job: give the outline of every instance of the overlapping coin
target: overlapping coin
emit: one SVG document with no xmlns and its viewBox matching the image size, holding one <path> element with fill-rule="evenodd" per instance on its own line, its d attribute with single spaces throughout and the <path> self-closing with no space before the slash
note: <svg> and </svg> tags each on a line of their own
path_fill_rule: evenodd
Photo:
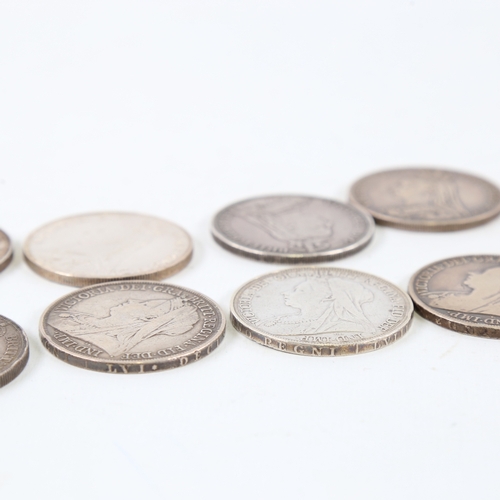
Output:
<svg viewBox="0 0 500 500">
<path fill-rule="evenodd" d="M 251 281 L 240 288 L 233 297 L 231 307 L 231 321 L 235 328 L 252 340 L 271 348 L 290 353 L 315 356 L 335 356 L 367 352 L 389 345 L 404 335 L 410 327 L 414 307 L 407 294 L 391 283 L 370 274 L 346 269 L 323 267 L 299 267 L 267 274 Z"/>
<path fill-rule="evenodd" d="M 368 210 L 379 224 L 412 230 L 429 231 L 444 231 L 464 229 L 485 223 L 498 215 L 500 211 L 500 192 L 497 187 L 485 180 L 475 176 L 454 171 L 434 168 L 404 168 L 378 172 L 362 178 L 352 186 L 350 194 L 351 202 Z"/>
<path fill-rule="evenodd" d="M 425 318 L 441 326 L 458 332 L 476 336 L 491 338 L 500 338 L 500 255 L 473 255 L 450 258 L 435 262 L 417 271 L 411 279 L 409 287 L 409 293 L 414 302 L 416 311 Z"/>
<path fill-rule="evenodd" d="M 374 232 L 374 221 L 368 214 L 352 206 L 331 200 L 308 196 L 280 195 L 282 196 L 266 196 L 244 200 L 224 208 L 214 217 L 212 225 L 212 235 L 219 244 L 229 251 L 259 260 L 284 263 L 306 263 L 332 260 L 350 255 L 363 249 L 370 241 Z"/>
<path fill-rule="evenodd" d="M 4 316 L 0 316 L 0 387 L 4 386 L 10 382 L 20 374 L 27 364 L 29 356 L 29 346 L 28 339 L 24 331 L 15 323 Z"/>
<path fill-rule="evenodd" d="M 24 256 L 31 268 L 44 277 L 60 283 L 78 286 L 123 279 L 161 279 L 179 271 L 187 265 L 192 255 L 192 244 L 190 236 L 180 227 L 168 221 L 155 217 L 137 214 L 136 213 L 93 213 L 64 218 L 45 225 L 33 232 L 27 239 L 24 246 Z"/>
<path fill-rule="evenodd" d="M 12 260 L 13 256 L 13 252 L 11 243 L 9 237 L 4 232 L 0 230 L 0 271 L 4 270 L 9 264 Z"/>
<path fill-rule="evenodd" d="M 149 281 L 112 282 L 90 286 L 71 293 L 52 304 L 44 313 L 40 321 L 40 334 L 43 344 L 50 352 L 63 361 L 82 368 L 109 373 L 137 373 L 152 372 L 182 366 L 202 358 L 212 352 L 222 341 L 225 331 L 225 318 L 219 306 L 206 296 L 183 287 Z"/>
</svg>

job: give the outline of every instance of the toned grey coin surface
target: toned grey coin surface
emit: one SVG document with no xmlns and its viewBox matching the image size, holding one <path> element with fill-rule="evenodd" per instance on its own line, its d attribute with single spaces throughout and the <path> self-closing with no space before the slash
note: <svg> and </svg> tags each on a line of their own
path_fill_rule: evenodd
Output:
<svg viewBox="0 0 500 500">
<path fill-rule="evenodd" d="M 178 226 L 168 221 L 152 216 L 129 213 L 93 213 L 74 216 L 54 221 L 43 226 L 32 233 L 27 239 L 24 245 L 24 256 L 30 267 L 44 277 L 60 283 L 77 286 L 82 286 L 115 280 L 132 279 L 162 279 L 179 271 L 187 265 L 192 255 L 192 243 L 189 234 Z"/>
<path fill-rule="evenodd" d="M 15 323 L 4 316 L 0 316 L 0 387 L 4 386 L 10 382 L 20 374 L 27 364 L 29 356 L 29 346 L 28 339 L 24 331 Z"/>
<path fill-rule="evenodd" d="M 379 224 L 412 230 L 429 231 L 447 231 L 463 229 L 476 226 L 486 222 L 497 216 L 500 211 L 500 191 L 491 183 L 479 177 L 449 170 L 433 168 L 403 168 L 378 172 L 362 178 L 353 185 L 350 192 L 351 202 L 368 210 Z"/>
<path fill-rule="evenodd" d="M 259 260 L 282 263 L 306 263 L 332 260 L 350 255 L 363 249 L 371 240 L 374 232 L 374 222 L 370 215 L 350 205 L 327 199 L 307 196 L 282 195 L 278 196 L 266 196 L 244 200 L 231 205 L 218 212 L 212 221 L 212 235 L 219 244 L 229 251 Z"/>
<path fill-rule="evenodd" d="M 197 292 L 182 287 L 150 281 L 136 280 L 93 285 L 66 295 L 47 308 L 40 320 L 40 334 L 43 345 L 58 358 L 72 365 L 96 371 L 111 373 L 139 373 L 152 372 L 182 366 L 206 356 L 220 344 L 225 332 L 225 318 L 219 306 L 209 298 Z"/>
<path fill-rule="evenodd" d="M 316 356 L 335 356 L 361 353 L 375 350 L 390 344 L 403 336 L 410 327 L 414 307 L 407 294 L 391 283 L 372 275 L 347 269 L 323 267 L 298 267 L 268 274 L 251 281 L 239 289 L 233 297 L 231 305 L 231 320 L 234 327 L 249 338 L 268 347 L 293 354 Z"/>
<path fill-rule="evenodd" d="M 432 263 L 416 272 L 411 279 L 409 286 L 409 293 L 414 303 L 416 311 L 423 317 L 441 326 L 458 332 L 476 336 L 491 338 L 500 338 L 500 255 L 472 255 L 446 259 Z"/>
<path fill-rule="evenodd" d="M 12 260 L 13 256 L 13 251 L 12 247 L 11 242 L 7 234 L 0 230 L 0 271 L 4 270 L 9 264 Z"/>
</svg>

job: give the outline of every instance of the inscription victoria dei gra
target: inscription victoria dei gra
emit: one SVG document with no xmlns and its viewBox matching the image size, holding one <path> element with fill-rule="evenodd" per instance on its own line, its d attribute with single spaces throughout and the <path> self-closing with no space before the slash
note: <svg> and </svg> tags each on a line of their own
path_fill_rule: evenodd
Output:
<svg viewBox="0 0 500 500">
<path fill-rule="evenodd" d="M 203 295 L 185 288 L 148 281 L 128 281 L 94 285 L 68 295 L 51 305 L 41 317 L 40 333 L 44 346 L 57 357 L 71 364 L 84 368 L 112 373 L 143 373 L 181 366 L 204 357 L 215 349 L 222 340 L 225 330 L 225 320 L 222 312 L 215 302 Z"/>
<path fill-rule="evenodd" d="M 409 329 L 413 308 L 410 298 L 394 285 L 380 278 L 364 273 L 345 269 L 329 268 L 302 267 L 270 273 L 248 283 L 239 289 L 233 298 L 231 309 L 231 319 L 235 328 L 256 342 L 281 351 L 304 355 L 321 356 L 331 356 L 360 353 L 381 348 L 397 340 Z"/>
</svg>

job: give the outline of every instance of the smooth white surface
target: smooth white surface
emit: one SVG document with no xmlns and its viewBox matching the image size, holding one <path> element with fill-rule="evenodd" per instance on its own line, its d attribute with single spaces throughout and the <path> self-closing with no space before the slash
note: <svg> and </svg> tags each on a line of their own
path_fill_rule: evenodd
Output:
<svg viewBox="0 0 500 500">
<path fill-rule="evenodd" d="M 281 266 L 261 263 L 230 254 L 215 244 L 208 233 L 211 216 L 220 208 L 241 198 L 269 193 L 304 193 L 346 200 L 349 187 L 358 177 L 381 167 L 404 165 L 443 165 L 482 175 L 500 185 L 500 41 L 498 1 L 324 1 L 126 1 L 44 2 L 4 0 L 0 6 L 0 226 L 14 239 L 15 261 L 0 277 L 0 313 L 19 323 L 29 334 L 32 358 L 22 376 L 0 390 L 0 499 L 200 498 L 235 499 L 444 499 L 498 499 L 500 342 L 459 335 L 417 318 L 407 337 L 377 352 L 352 357 L 316 359 L 283 354 L 254 344 L 229 327 L 225 342 L 208 358 L 179 369 L 143 376 L 114 376 L 81 370 L 52 357 L 39 343 L 37 322 L 45 307 L 72 288 L 45 281 L 22 263 L 21 244 L 31 230 L 50 220 L 77 213 L 100 210 L 138 211 L 170 219 L 187 229 L 196 241 L 192 264 L 169 281 L 205 293 L 227 309 L 232 292 L 244 282 Z M 444 257 L 473 253 L 499 253 L 499 219 L 485 226 L 457 233 L 425 234 L 378 227 L 373 243 L 362 252 L 336 264 L 376 274 L 405 288 L 412 273 L 425 264 Z"/>
</svg>

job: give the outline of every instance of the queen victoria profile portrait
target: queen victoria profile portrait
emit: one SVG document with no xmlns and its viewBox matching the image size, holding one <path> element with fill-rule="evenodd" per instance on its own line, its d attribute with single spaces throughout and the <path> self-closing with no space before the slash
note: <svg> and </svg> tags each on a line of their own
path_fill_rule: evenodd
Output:
<svg viewBox="0 0 500 500">
<path fill-rule="evenodd" d="M 423 219 L 449 219 L 469 216 L 470 212 L 461 198 L 458 182 L 448 172 L 439 172 L 434 176 L 430 177 L 422 176 L 415 176 L 398 180 L 391 188 L 391 197 L 397 203 L 386 211 L 389 215 L 409 217 Z"/>
<path fill-rule="evenodd" d="M 108 316 L 98 317 L 91 314 L 82 312 L 64 312 L 50 318 L 49 323 L 52 327 L 60 330 L 75 338 L 92 343 L 112 356 L 117 357 L 130 352 L 141 343 L 156 336 L 177 336 L 187 332 L 196 324 L 199 318 L 196 308 L 179 297 L 170 299 L 128 300 L 110 307 Z"/>
<path fill-rule="evenodd" d="M 292 251 L 307 252 L 320 250 L 324 248 L 329 248 L 329 243 L 334 234 L 334 220 L 323 216 L 313 207 L 317 200 L 305 199 L 297 197 L 284 197 L 280 199 L 262 199 L 255 203 L 246 205 L 236 212 L 238 216 L 267 234 L 275 240 L 285 243 L 287 248 Z"/>
<path fill-rule="evenodd" d="M 260 324 L 270 332 L 284 336 L 310 334 L 327 334 L 350 333 L 366 334 L 373 333 L 375 326 L 364 311 L 364 306 L 374 300 L 374 296 L 372 292 L 361 284 L 339 278 L 328 278 L 312 279 L 306 278 L 293 288 L 282 293 L 284 304 L 290 308 L 290 314 L 279 316 L 264 321 Z"/>
<path fill-rule="evenodd" d="M 468 291 L 461 292 L 439 291 L 429 291 L 425 296 L 425 300 L 430 306 L 449 310 L 471 313 L 500 316 L 500 267 L 492 267 L 480 273 L 470 272 L 463 282 L 464 288 L 468 288 Z"/>
</svg>

